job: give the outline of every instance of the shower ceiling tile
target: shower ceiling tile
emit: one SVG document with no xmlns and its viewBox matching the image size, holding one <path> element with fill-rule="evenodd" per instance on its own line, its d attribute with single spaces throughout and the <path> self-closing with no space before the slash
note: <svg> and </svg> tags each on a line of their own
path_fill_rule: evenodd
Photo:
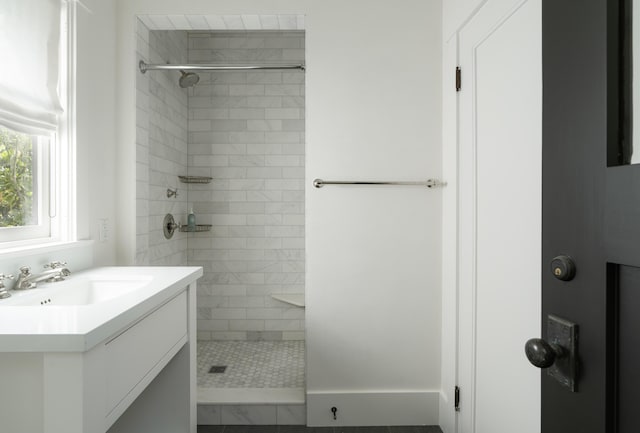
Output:
<svg viewBox="0 0 640 433">
<path fill-rule="evenodd" d="M 225 30 L 227 29 L 226 24 L 223 18 L 223 16 L 219 15 L 204 15 L 205 19 L 209 26 L 209 29 L 214 30 Z"/>
<path fill-rule="evenodd" d="M 261 30 L 262 28 L 259 15 L 242 15 L 242 20 L 244 24 L 244 26 L 246 30 Z"/>
<path fill-rule="evenodd" d="M 262 15 L 261 14 L 260 19 L 262 26 L 262 28 L 266 30 L 278 30 L 279 28 L 279 23 L 277 15 Z"/>
<path fill-rule="evenodd" d="M 189 23 L 189 27 L 185 30 L 206 30 L 210 29 L 209 24 L 205 17 L 200 15 L 186 15 L 187 22 Z"/>
<path fill-rule="evenodd" d="M 297 16 L 295 15 L 280 15 L 278 16 L 279 28 L 281 30 L 296 30 L 297 28 Z"/>
<path fill-rule="evenodd" d="M 239 15 L 223 15 L 223 20 L 225 23 L 227 29 L 230 30 L 245 30 L 244 24 L 241 16 Z"/>
<path fill-rule="evenodd" d="M 177 29 L 189 30 L 193 30 L 193 29 L 190 23 L 185 15 L 170 15 L 167 17 L 173 26 Z"/>
<path fill-rule="evenodd" d="M 304 30 L 305 22 L 304 15 L 226 15 L 154 15 L 138 15 L 139 19 L 151 30 Z"/>
<path fill-rule="evenodd" d="M 172 23 L 167 16 L 163 15 L 148 15 L 149 18 L 153 26 L 153 30 L 159 29 L 160 30 L 174 30 L 176 29 Z"/>
<path fill-rule="evenodd" d="M 154 25 L 152 21 L 150 20 L 148 15 L 139 15 L 138 17 L 142 23 L 146 26 L 147 30 L 149 30 L 153 29 Z"/>
</svg>

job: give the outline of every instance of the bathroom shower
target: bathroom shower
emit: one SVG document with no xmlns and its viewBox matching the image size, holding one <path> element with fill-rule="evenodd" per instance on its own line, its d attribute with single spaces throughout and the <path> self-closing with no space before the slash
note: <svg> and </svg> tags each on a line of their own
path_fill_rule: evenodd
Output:
<svg viewBox="0 0 640 433">
<path fill-rule="evenodd" d="M 245 403 L 272 405 L 287 401 L 285 410 L 302 423 L 305 415 L 305 239 L 305 115 L 304 32 L 195 32 L 149 31 L 140 34 L 138 89 L 139 173 L 138 218 L 138 264 L 203 267 L 205 271 L 198 284 L 197 300 L 199 423 L 219 423 L 219 407 L 239 392 L 245 399 L 235 400 L 239 412 L 246 412 Z M 189 209 L 193 209 L 199 226 L 206 226 L 209 231 L 177 230 L 172 239 L 165 239 L 162 221 L 167 212 L 175 216 L 175 226 L 187 227 Z M 177 199 L 165 197 L 168 188 L 175 190 L 177 183 L 184 184 Z M 207 184 L 192 181 L 207 178 Z M 158 70 L 171 73 L 145 73 Z"/>
</svg>

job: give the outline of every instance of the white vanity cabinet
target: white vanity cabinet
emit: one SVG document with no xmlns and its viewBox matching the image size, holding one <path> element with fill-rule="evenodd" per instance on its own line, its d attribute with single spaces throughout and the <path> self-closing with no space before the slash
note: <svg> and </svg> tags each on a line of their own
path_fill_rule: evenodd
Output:
<svg viewBox="0 0 640 433">
<path fill-rule="evenodd" d="M 129 396 L 135 392 L 140 383 L 144 383 L 147 375 L 153 375 L 156 366 L 164 366 L 188 340 L 187 325 L 187 292 L 183 292 L 176 297 L 124 331 L 106 342 L 95 350 L 99 350 L 103 353 L 97 356 L 104 358 L 105 386 L 105 397 L 108 414 L 107 418 L 113 419 L 112 414 L 116 413 L 118 419 L 121 406 L 128 406 Z"/>
<path fill-rule="evenodd" d="M 196 280 L 201 274 L 201 268 L 184 268 L 193 271 L 185 278 L 184 271 L 170 283 L 168 279 L 156 278 L 156 285 L 146 293 L 128 301 L 123 299 L 119 308 L 113 305 L 95 306 L 94 317 L 104 313 L 103 309 L 115 308 L 102 326 L 84 333 L 86 350 L 70 350 L 79 344 L 78 334 L 40 333 L 37 338 L 31 336 L 31 346 L 2 331 L 3 322 L 0 318 L 0 432 L 15 433 L 132 433 L 144 432 L 165 433 L 196 433 L 196 331 L 195 326 Z M 72 328 L 74 320 L 83 321 L 86 310 L 42 307 L 41 312 L 49 317 L 52 327 L 57 320 L 65 323 L 62 328 Z M 181 269 L 173 268 L 136 268 L 154 273 L 156 269 Z M 46 351 L 36 351 L 38 342 L 47 347 Z M 13 310 L 27 307 L 11 307 L 11 314 L 18 314 Z M 0 314 L 10 311 L 0 307 Z M 9 351 L 14 346 L 23 350 Z M 57 343 L 60 350 L 51 350 Z M 3 336 L 7 345 L 3 348 Z"/>
</svg>

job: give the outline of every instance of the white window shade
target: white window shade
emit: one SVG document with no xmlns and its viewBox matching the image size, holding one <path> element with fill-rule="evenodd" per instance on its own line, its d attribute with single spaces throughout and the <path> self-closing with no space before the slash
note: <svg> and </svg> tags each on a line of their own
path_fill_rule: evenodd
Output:
<svg viewBox="0 0 640 433">
<path fill-rule="evenodd" d="M 0 0 L 0 54 L 1 58 L 0 73 L 0 123 L 12 129 L 31 134 L 39 134 L 55 131 L 57 127 L 57 116 L 62 110 L 58 94 L 58 85 L 60 45 L 61 0 Z"/>
</svg>

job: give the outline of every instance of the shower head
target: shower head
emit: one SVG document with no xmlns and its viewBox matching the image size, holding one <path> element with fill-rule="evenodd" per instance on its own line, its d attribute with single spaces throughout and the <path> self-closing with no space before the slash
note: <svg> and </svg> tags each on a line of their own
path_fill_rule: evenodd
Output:
<svg viewBox="0 0 640 433">
<path fill-rule="evenodd" d="M 186 88 L 191 87 L 195 85 L 199 82 L 200 77 L 195 73 L 191 72 L 186 72 L 183 70 L 181 70 L 181 76 L 179 79 L 179 84 L 181 88 Z"/>
</svg>

